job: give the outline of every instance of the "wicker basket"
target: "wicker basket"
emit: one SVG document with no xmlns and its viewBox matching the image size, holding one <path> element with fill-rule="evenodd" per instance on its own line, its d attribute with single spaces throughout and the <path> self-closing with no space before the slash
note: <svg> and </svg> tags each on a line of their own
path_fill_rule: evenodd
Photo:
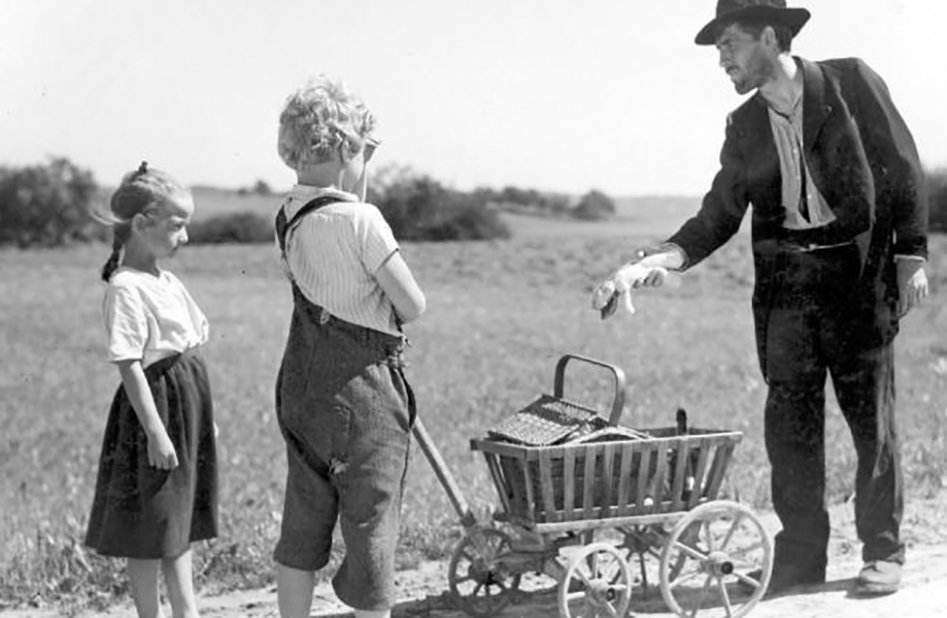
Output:
<svg viewBox="0 0 947 618">
<path fill-rule="evenodd" d="M 488 439 L 473 439 L 470 448 L 483 453 L 506 515 L 520 523 L 528 525 L 666 513 L 691 509 L 699 504 L 716 498 L 734 448 L 742 438 L 742 433 L 704 429 L 690 429 L 686 435 L 679 435 L 676 427 L 643 430 L 652 438 L 535 447 L 506 443 Z"/>
<path fill-rule="evenodd" d="M 619 426 L 625 397 L 625 374 L 619 367 L 588 357 L 566 354 L 559 359 L 555 371 L 553 396 L 544 395 L 487 434 L 488 438 L 471 440 L 471 448 L 483 454 L 500 497 L 505 516 L 527 526 L 627 516 L 634 516 L 687 510 L 716 497 L 734 448 L 743 437 L 739 432 L 686 428 L 686 412 L 678 410 L 677 426 L 637 431 Z M 565 368 L 572 360 L 607 369 L 614 378 L 614 395 L 607 422 L 592 409 L 564 399 Z M 564 444 L 553 444 L 564 439 L 570 440 Z"/>
</svg>

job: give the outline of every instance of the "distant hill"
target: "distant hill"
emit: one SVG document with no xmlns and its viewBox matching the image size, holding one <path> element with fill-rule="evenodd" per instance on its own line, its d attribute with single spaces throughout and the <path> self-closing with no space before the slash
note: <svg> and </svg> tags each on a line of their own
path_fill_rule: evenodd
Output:
<svg viewBox="0 0 947 618">
<path fill-rule="evenodd" d="M 699 208 L 701 198 L 690 196 L 632 196 L 614 198 L 617 214 L 614 219 L 599 221 L 580 221 L 570 218 L 537 217 L 526 214 L 505 213 L 501 215 L 516 236 L 529 236 L 542 237 L 566 234 L 576 236 L 607 235 L 612 236 L 619 235 L 652 236 L 660 239 L 672 233 Z M 248 211 L 268 216 L 274 214 L 285 193 L 276 191 L 268 195 L 245 193 L 232 189 L 198 185 L 191 187 L 196 206 L 195 220 L 199 221 L 215 215 Z"/>
<path fill-rule="evenodd" d="M 199 221 L 217 215 L 241 212 L 253 212 L 266 216 L 270 216 L 274 214 L 283 198 L 283 192 L 277 192 L 267 195 L 248 193 L 242 193 L 236 190 L 211 187 L 198 185 L 190 187 L 195 201 L 196 210 L 194 218 Z"/>
</svg>

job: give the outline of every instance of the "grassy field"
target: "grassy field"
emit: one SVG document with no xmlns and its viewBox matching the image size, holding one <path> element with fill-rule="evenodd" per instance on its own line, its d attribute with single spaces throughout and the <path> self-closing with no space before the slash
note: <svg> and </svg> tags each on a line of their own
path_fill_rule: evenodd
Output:
<svg viewBox="0 0 947 618">
<path fill-rule="evenodd" d="M 515 238 L 500 242 L 405 245 L 404 253 L 428 296 L 428 313 L 407 331 L 412 343 L 408 371 L 425 423 L 470 502 L 483 514 L 498 503 L 484 463 L 469 451 L 468 441 L 543 392 L 551 392 L 555 361 L 565 352 L 585 354 L 622 366 L 630 380 L 623 424 L 641 427 L 672 424 L 676 407 L 688 409 L 693 426 L 739 429 L 746 435 L 731 464 L 725 491 L 760 509 L 768 509 L 768 470 L 762 443 L 762 407 L 766 391 L 756 364 L 749 303 L 752 279 L 747 239 L 742 235 L 690 274 L 681 288 L 641 293 L 636 316 L 602 322 L 587 304 L 590 286 L 642 245 L 672 230 L 682 205 L 656 201 L 650 205 L 626 202 L 619 220 L 605 225 L 510 219 Z M 55 251 L 0 251 L 0 517 L 0 607 L 28 602 L 105 605 L 128 593 L 120 562 L 98 558 L 81 547 L 108 405 L 118 381 L 117 371 L 105 362 L 100 311 L 103 288 L 96 275 L 108 252 L 102 245 Z M 196 574 L 204 591 L 265 585 L 272 581 L 271 552 L 277 538 L 285 467 L 283 448 L 273 413 L 273 385 L 291 313 L 290 291 L 279 274 L 272 246 L 190 247 L 170 264 L 209 316 L 212 334 L 207 353 L 220 428 L 221 537 L 196 549 Z M 932 244 L 932 298 L 905 322 L 897 346 L 899 415 L 909 499 L 940 489 L 947 458 L 947 318 L 944 300 L 947 240 L 937 237 Z M 457 518 L 425 459 L 417 452 L 410 472 L 400 553 L 401 566 L 449 553 L 460 532 Z M 832 399 L 827 431 L 830 500 L 837 502 L 851 497 L 855 452 Z M 567 376 L 567 398 L 605 408 L 612 396 L 607 375 L 577 365 Z"/>
</svg>

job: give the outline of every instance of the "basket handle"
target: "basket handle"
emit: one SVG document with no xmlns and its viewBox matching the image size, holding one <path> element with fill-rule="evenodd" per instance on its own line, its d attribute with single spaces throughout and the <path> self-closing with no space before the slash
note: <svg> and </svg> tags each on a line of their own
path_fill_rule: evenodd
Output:
<svg viewBox="0 0 947 618">
<path fill-rule="evenodd" d="M 607 369 L 612 373 L 615 379 L 615 392 L 608 423 L 613 426 L 617 426 L 622 414 L 625 399 L 626 379 L 624 371 L 619 367 L 593 358 L 572 354 L 565 354 L 558 361 L 555 372 L 554 393 L 555 398 L 562 398 L 565 368 L 570 360 L 580 361 Z"/>
</svg>

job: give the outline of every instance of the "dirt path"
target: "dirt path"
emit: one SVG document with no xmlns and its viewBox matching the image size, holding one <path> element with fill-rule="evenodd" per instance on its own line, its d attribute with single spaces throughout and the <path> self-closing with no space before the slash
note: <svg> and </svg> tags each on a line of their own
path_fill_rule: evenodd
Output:
<svg viewBox="0 0 947 618">
<path fill-rule="evenodd" d="M 799 594 L 774 598 L 761 603 L 749 614 L 754 618 L 858 618 L 880 616 L 904 618 L 940 618 L 947 615 L 947 543 L 936 546 L 915 548 L 906 567 L 903 587 L 897 594 L 874 599 L 856 599 L 846 593 L 860 564 L 853 556 L 830 566 L 828 582 L 822 586 L 802 590 Z M 430 562 L 413 571 L 402 572 L 399 577 L 400 601 L 393 613 L 396 618 L 467 618 L 466 614 L 453 608 L 447 595 L 446 564 Z M 209 618 L 278 618 L 275 589 L 231 593 L 225 596 L 201 598 L 202 617 Z M 497 618 L 550 618 L 558 615 L 555 592 L 549 589 L 537 592 L 524 592 Z M 311 616 L 315 618 L 347 618 L 352 614 L 335 599 L 330 587 L 322 585 L 317 588 Z M 668 611 L 658 590 L 653 589 L 648 595 L 633 597 L 630 614 L 655 618 L 673 618 L 677 615 Z M 124 606 L 96 616 L 100 618 L 115 618 L 135 615 L 130 607 Z M 20 617 L 33 616 L 52 617 L 52 612 L 34 614 L 15 612 Z"/>
<path fill-rule="evenodd" d="M 908 504 L 904 527 L 909 548 L 902 589 L 894 595 L 871 599 L 856 598 L 848 594 L 860 564 L 850 505 L 842 505 L 832 511 L 833 530 L 827 584 L 800 590 L 796 594 L 765 600 L 749 613 L 754 618 L 856 618 L 882 616 L 913 618 L 939 618 L 947 615 L 947 491 L 936 499 Z M 396 581 L 399 601 L 393 612 L 394 618 L 466 618 L 466 614 L 453 607 L 447 589 L 447 561 L 422 563 L 417 569 L 399 572 Z M 278 618 L 275 587 L 259 590 L 235 592 L 226 595 L 202 597 L 200 601 L 203 618 Z M 550 578 L 527 577 L 513 602 L 498 618 L 550 618 L 558 615 L 554 583 Z M 677 615 L 668 610 L 656 586 L 646 591 L 634 590 L 629 615 L 659 618 L 672 618 Z M 328 583 L 316 587 L 311 618 L 346 618 L 352 615 L 336 598 Z M 52 618 L 61 614 L 53 610 L 23 610 L 0 613 L 5 618 Z M 116 618 L 135 615 L 129 604 L 112 608 L 109 612 L 80 614 L 75 618 Z M 778 526 L 771 514 L 760 517 L 766 529 L 775 530 Z"/>
</svg>

